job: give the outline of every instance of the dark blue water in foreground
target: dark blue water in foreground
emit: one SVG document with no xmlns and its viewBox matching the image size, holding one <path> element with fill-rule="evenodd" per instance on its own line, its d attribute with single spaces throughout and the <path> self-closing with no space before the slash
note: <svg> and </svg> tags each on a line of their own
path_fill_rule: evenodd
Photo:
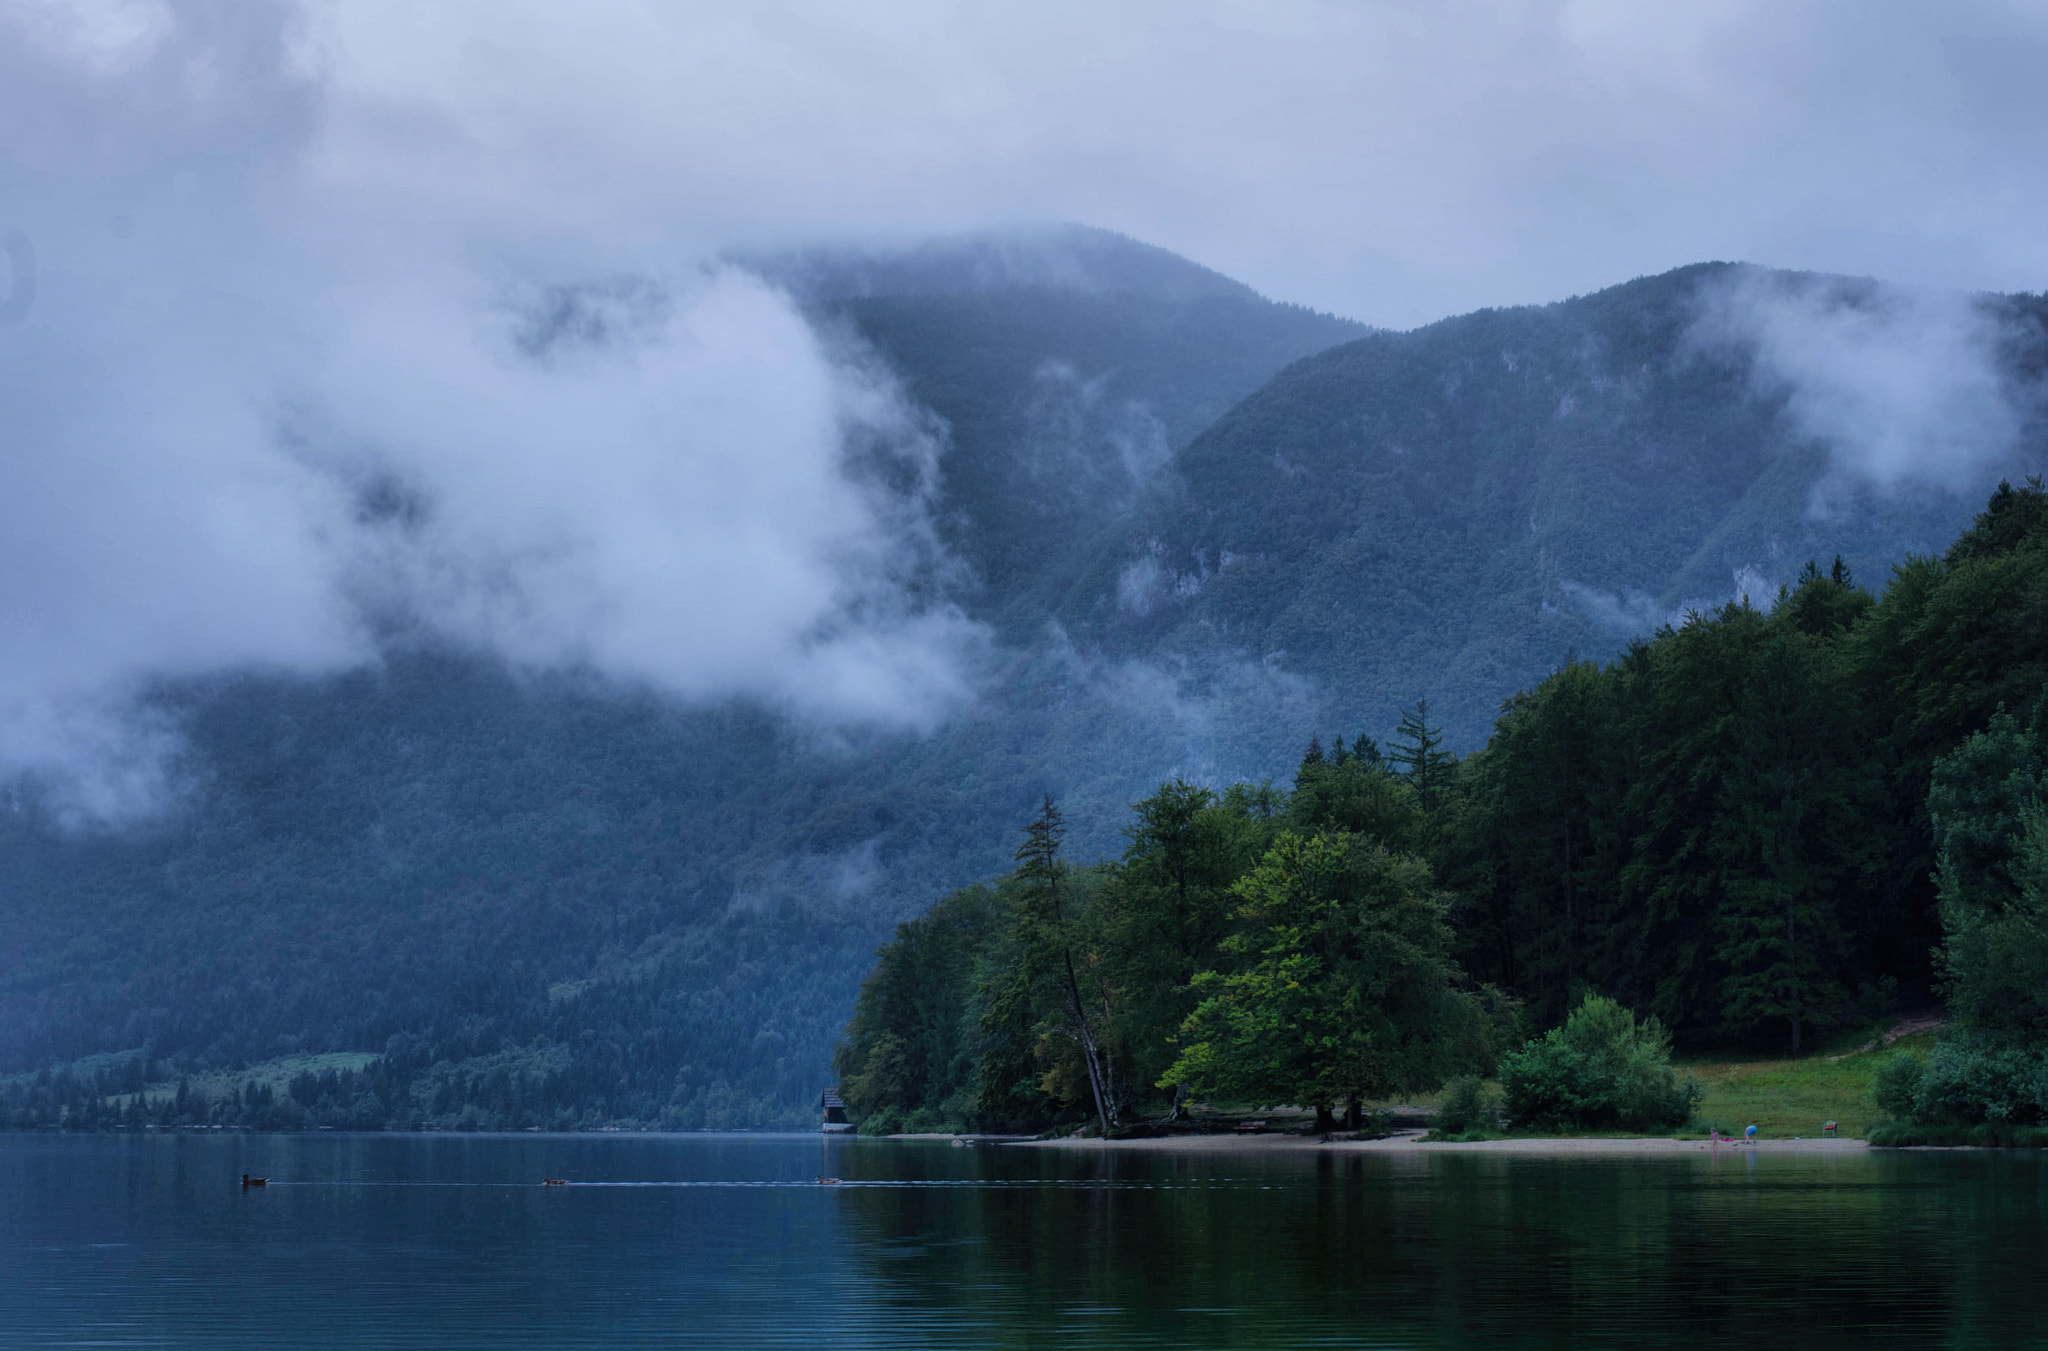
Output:
<svg viewBox="0 0 2048 1351">
<path fill-rule="evenodd" d="M 10 1347 L 1300 1347 L 2013 1346 L 2048 1342 L 2048 1171 L 2037 1154 L 1965 1153 L 1568 1160 L 1469 1154 L 1230 1158 L 1060 1151 L 782 1136 L 0 1136 L 0 1342 Z M 234 1184 L 245 1169 L 273 1182 L 247 1194 Z M 579 1184 L 543 1189 L 544 1174 Z"/>
</svg>

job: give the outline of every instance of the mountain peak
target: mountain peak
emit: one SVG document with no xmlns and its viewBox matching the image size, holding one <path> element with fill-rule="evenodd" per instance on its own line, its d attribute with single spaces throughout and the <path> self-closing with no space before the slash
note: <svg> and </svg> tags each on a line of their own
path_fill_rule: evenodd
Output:
<svg viewBox="0 0 2048 1351">
<path fill-rule="evenodd" d="M 785 287 L 805 302 L 822 303 L 889 295 L 948 295 L 1020 289 L 1045 289 L 1100 293 L 1131 293 L 1172 302 L 1214 298 L 1259 299 L 1253 288 L 1166 250 L 1110 231 L 1075 223 L 1026 225 L 936 237 L 901 246 L 830 245 L 770 255 L 738 255 L 732 260 Z"/>
</svg>

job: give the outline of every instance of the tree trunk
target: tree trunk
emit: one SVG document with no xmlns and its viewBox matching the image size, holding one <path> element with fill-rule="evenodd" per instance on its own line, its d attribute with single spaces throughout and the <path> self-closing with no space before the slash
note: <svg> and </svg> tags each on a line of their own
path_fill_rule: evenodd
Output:
<svg viewBox="0 0 2048 1351">
<path fill-rule="evenodd" d="M 1332 1132 L 1336 1129 L 1337 1123 L 1328 1103 L 1319 1102 L 1315 1106 L 1315 1130 L 1320 1133 L 1327 1134 Z"/>
<path fill-rule="evenodd" d="M 1064 955 L 1072 1012 L 1075 1022 L 1077 1039 L 1080 1045 L 1103 1138 L 1108 1138 L 1111 1127 L 1106 1078 L 1101 1060 L 1087 1017 L 1070 949 Z"/>
<path fill-rule="evenodd" d="M 1564 1007 L 1567 1015 L 1571 1010 L 1572 989 L 1575 978 L 1575 893 L 1572 851 L 1570 764 L 1570 745 L 1567 737 L 1562 772 L 1564 799 L 1563 883 L 1565 906 L 1565 976 Z"/>
<path fill-rule="evenodd" d="M 1786 907 L 1787 963 L 1797 973 L 1795 912 L 1789 900 Z M 1791 1048 L 1794 1055 L 1799 1054 L 1801 1047 L 1801 1020 L 1795 993 L 1794 1008 L 1790 1014 Z"/>
<path fill-rule="evenodd" d="M 1344 1125 L 1347 1130 L 1354 1131 L 1360 1130 L 1362 1126 L 1362 1108 L 1358 1095 L 1354 1093 L 1348 1096 L 1344 1120 Z"/>
</svg>

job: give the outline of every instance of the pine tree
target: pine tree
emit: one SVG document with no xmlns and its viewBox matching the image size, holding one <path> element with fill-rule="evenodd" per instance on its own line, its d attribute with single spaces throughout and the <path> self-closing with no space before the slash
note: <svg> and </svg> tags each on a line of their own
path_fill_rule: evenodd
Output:
<svg viewBox="0 0 2048 1351">
<path fill-rule="evenodd" d="M 1236 900 L 1230 888 L 1270 845 L 1271 828 L 1235 804 L 1224 805 L 1211 790 L 1176 779 L 1133 807 L 1135 818 L 1124 832 L 1131 843 L 1100 893 L 1107 910 L 1107 945 L 1113 968 L 1112 983 L 1119 992 L 1113 1037 L 1126 1080 L 1144 1084 L 1155 1082 L 1173 1058 L 1176 1034 L 1195 1004 L 1192 977 L 1217 965 L 1220 944 L 1230 931 Z"/>
<path fill-rule="evenodd" d="M 1068 1034 L 1078 1046 L 1103 1135 L 1108 1136 L 1114 1121 L 1114 1095 L 1108 1059 L 1098 1039 L 1099 1018 L 1091 1017 L 1091 1002 L 1084 994 L 1075 959 L 1074 916 L 1069 914 L 1066 868 L 1059 853 L 1066 829 L 1053 797 L 1046 794 L 1039 815 L 1026 828 L 1026 839 L 1014 855 L 1018 865 L 1014 875 L 1020 891 L 1018 934 L 1024 948 L 1027 973 L 1051 977 L 1058 987 Z"/>
<path fill-rule="evenodd" d="M 1724 799 L 1717 813 L 1711 852 L 1722 864 L 1717 957 L 1729 966 L 1724 988 L 1724 1012 L 1735 1020 L 1782 1019 L 1787 1023 L 1791 1051 L 1799 1053 L 1808 1025 L 1836 1021 L 1847 996 L 1844 951 L 1850 938 L 1839 901 L 1840 870 L 1837 844 L 1861 833 L 1827 734 L 1831 723 L 1816 693 L 1811 656 L 1789 636 L 1778 636 L 1759 653 L 1747 683 L 1734 763 L 1722 781 Z"/>
<path fill-rule="evenodd" d="M 1434 814 L 1440 805 L 1454 757 L 1442 750 L 1442 728 L 1429 725 L 1427 702 L 1426 698 L 1418 700 L 1413 709 L 1404 711 L 1399 728 L 1395 735 L 1396 743 L 1387 756 L 1401 767 L 1417 793 L 1418 800 L 1425 813 Z"/>
</svg>

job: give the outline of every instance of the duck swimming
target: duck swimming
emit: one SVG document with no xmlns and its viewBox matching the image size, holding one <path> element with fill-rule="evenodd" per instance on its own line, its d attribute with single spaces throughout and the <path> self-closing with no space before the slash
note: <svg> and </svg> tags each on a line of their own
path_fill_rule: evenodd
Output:
<svg viewBox="0 0 2048 1351">
<path fill-rule="evenodd" d="M 267 1186 L 268 1181 L 267 1177 L 253 1177 L 246 1172 L 241 1175 L 241 1184 L 243 1188 Z"/>
</svg>

